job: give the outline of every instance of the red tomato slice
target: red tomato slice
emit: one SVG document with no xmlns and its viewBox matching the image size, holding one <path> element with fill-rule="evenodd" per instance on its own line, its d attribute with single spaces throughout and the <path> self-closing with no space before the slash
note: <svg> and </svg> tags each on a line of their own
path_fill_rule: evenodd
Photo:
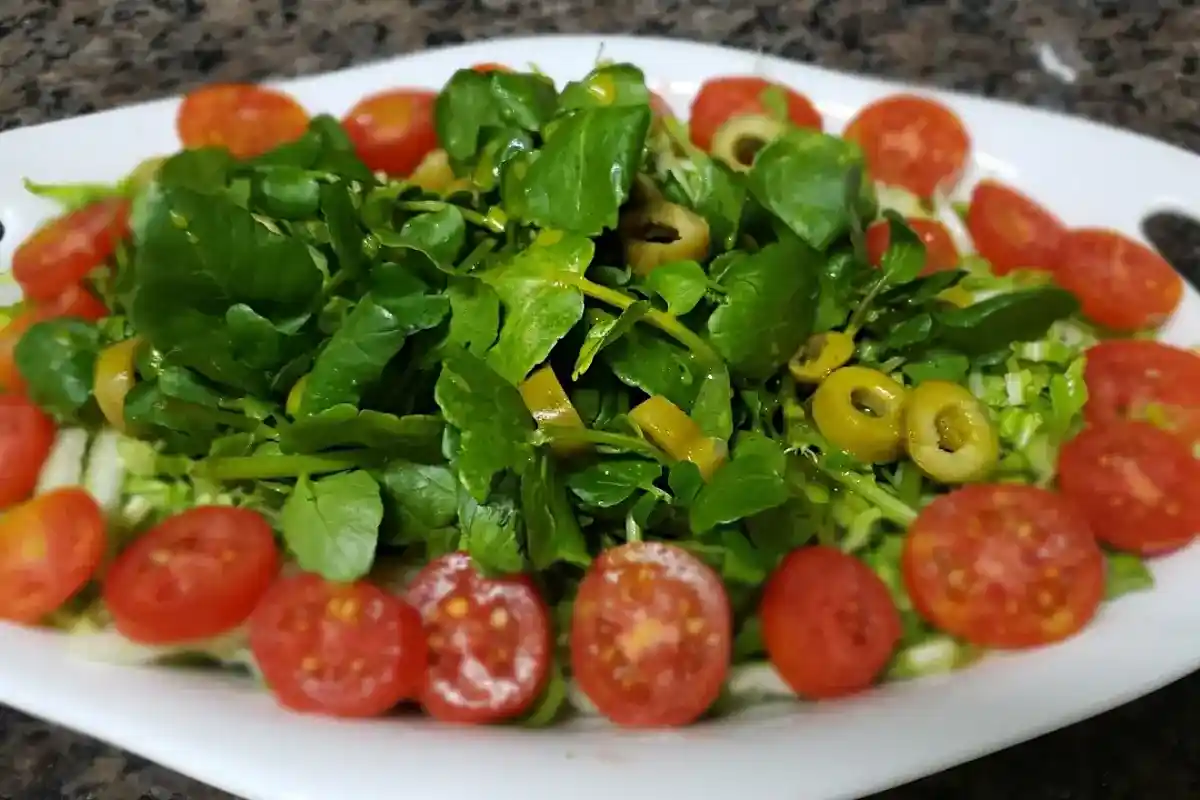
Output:
<svg viewBox="0 0 1200 800">
<path fill-rule="evenodd" d="M 19 314 L 0 330 L 0 389 L 11 394 L 22 394 L 26 391 L 27 385 L 16 365 L 14 355 L 15 347 L 28 329 L 41 319 L 36 309 L 25 311 Z"/>
<path fill-rule="evenodd" d="M 939 497 L 925 507 L 907 533 L 901 566 L 907 590 L 917 611 L 935 627 L 980 646 L 1002 648 L 1030 647 L 1061 640 L 1077 632 L 1093 617 L 1104 594 L 1105 561 L 1086 520 L 1073 504 L 1055 493 L 1028 485 L 978 485 L 964 487 Z"/>
<path fill-rule="evenodd" d="M 1141 419 L 1150 421 L 1169 430 L 1190 444 L 1200 443 L 1200 355 L 1156 341 L 1146 340 L 1107 340 L 1093 346 L 1086 352 L 1084 377 L 1089 396 L 1084 409 L 1085 419 L 1092 424 L 1102 424 L 1125 419 Z"/>
<path fill-rule="evenodd" d="M 80 284 L 73 284 L 65 289 L 61 294 L 39 307 L 39 313 L 44 320 L 59 317 L 76 317 L 92 322 L 100 320 L 108 315 L 108 310 L 103 303 L 88 289 Z"/>
<path fill-rule="evenodd" d="M 605 551 L 592 565 L 580 585 L 574 606 L 570 643 L 573 674 L 581 690 L 607 719 L 624 726 L 680 726 L 693 722 L 714 703 L 727 676 L 731 657 L 731 609 L 721 581 L 711 569 L 683 549 L 660 542 L 635 542 Z"/>
<path fill-rule="evenodd" d="M 193 91 L 186 95 L 178 109 L 176 126 L 179 137 L 185 148 L 224 147 L 236 158 L 252 158 L 298 138 L 306 132 L 309 121 L 309 114 L 293 97 L 281 91 L 251 84 L 212 84 Z"/>
<path fill-rule="evenodd" d="M 1057 217 L 1030 198 L 1014 189 L 992 180 L 982 180 L 973 190 L 967 214 L 966 224 L 978 252 L 989 261 L 995 274 L 1003 275 L 1016 269 L 1054 270 L 1058 264 L 1058 250 L 1067 229 Z"/>
<path fill-rule="evenodd" d="M 250 647 L 268 685 L 280 704 L 293 710 L 345 717 L 376 717 L 417 694 L 425 679 L 427 648 L 421 617 L 409 604 L 365 581 L 337 585 L 310 573 L 277 579 L 249 618 Z"/>
<path fill-rule="evenodd" d="M 763 640 L 771 661 L 780 675 L 799 695 L 817 699 L 843 696 L 868 687 L 887 664 L 902 635 L 902 621 L 885 584 L 871 569 L 855 558 L 831 547 L 817 546 L 797 550 L 788 555 L 766 583 L 759 610 Z"/>
<path fill-rule="evenodd" d="M 900 186 L 924 198 L 930 198 L 938 188 L 948 192 L 957 184 L 969 156 L 970 140 L 964 125 L 955 113 L 938 102 L 920 96 L 901 94 L 882 99 L 866 106 L 849 122 L 843 134 L 844 138 L 856 142 L 862 148 L 871 177 L 886 184 Z"/>
<path fill-rule="evenodd" d="M 786 103 L 788 119 L 797 127 L 823 130 L 823 121 L 821 115 L 806 97 L 783 85 L 773 83 L 758 77 L 737 76 L 712 79 L 704 83 L 692 103 L 690 115 L 690 136 L 696 146 L 706 151 L 710 149 L 713 136 L 719 127 L 732 117 L 746 115 L 771 115 L 771 107 L 763 102 L 763 92 L 772 89 L 781 90 Z"/>
<path fill-rule="evenodd" d="M 14 395 L 0 395 L 0 509 L 28 498 L 33 491 L 42 467 L 52 447 L 56 433 L 55 423 L 34 404 L 22 397 Z"/>
<path fill-rule="evenodd" d="M 952 238 L 945 226 L 934 220 L 919 218 L 906 218 L 906 222 L 926 247 L 926 262 L 921 274 L 924 275 L 956 268 L 960 261 L 960 256 Z M 871 264 L 878 266 L 890 244 L 890 228 L 886 219 L 871 224 L 866 231 L 867 254 Z"/>
<path fill-rule="evenodd" d="M 415 577 L 407 592 L 407 599 L 421 614 L 427 631 L 430 663 L 426 684 L 418 697 L 425 710 L 437 720 L 464 723 L 496 722 L 520 715 L 538 698 L 547 678 L 552 658 L 549 613 L 532 581 L 526 576 L 487 578 L 480 575 L 466 553 L 451 553 L 430 563 Z"/>
<path fill-rule="evenodd" d="M 9 510 L 0 519 L 0 619 L 29 624 L 37 622 L 61 606 L 86 584 L 97 568 L 103 556 L 106 544 L 104 515 L 97 504 L 85 491 L 77 488 L 62 488 L 47 492 Z"/>
<path fill-rule="evenodd" d="M 359 157 L 370 169 L 401 177 L 409 175 L 429 152 L 437 147 L 438 141 L 434 126 L 434 105 L 437 93 L 419 89 L 395 89 L 366 97 L 351 109 L 343 121 L 347 134 L 354 144 Z"/>
<path fill-rule="evenodd" d="M 1190 542 L 1200 530 L 1200 500 L 1192 489 L 1200 484 L 1200 463 L 1193 457 L 1189 447 L 1177 438 L 1145 422 L 1118 421 L 1087 428 L 1062 448 L 1058 462 L 1059 484 L 1064 495 L 1075 501 L 1088 519 L 1097 538 L 1117 548 L 1147 555 L 1174 550 Z"/>
<path fill-rule="evenodd" d="M 492 72 L 512 72 L 511 68 L 506 65 L 494 62 L 485 62 L 471 66 L 472 71 L 486 74 Z"/>
<path fill-rule="evenodd" d="M 111 257 L 118 243 L 129 235 L 128 223 L 130 204 L 126 199 L 113 198 L 100 201 L 57 218 L 40 228 L 19 245 L 13 256 L 12 272 L 27 298 L 38 301 L 48 301 L 77 284 L 91 271 Z"/>
<path fill-rule="evenodd" d="M 1183 282 L 1173 268 L 1153 250 L 1115 231 L 1099 229 L 1076 229 L 1068 232 L 1061 242 L 1054 271 L 1058 283 L 1078 297 L 1085 316 L 1114 330 L 1129 331 L 1159 326 L 1169 318 L 1183 298 Z"/>
<path fill-rule="evenodd" d="M 280 561 L 272 530 L 262 515 L 250 510 L 220 506 L 200 506 L 172 516 L 134 541 L 116 560 L 107 573 L 102 594 L 118 630 L 129 639 L 153 645 L 206 639 L 225 632 L 244 622 L 275 577 Z"/>
</svg>

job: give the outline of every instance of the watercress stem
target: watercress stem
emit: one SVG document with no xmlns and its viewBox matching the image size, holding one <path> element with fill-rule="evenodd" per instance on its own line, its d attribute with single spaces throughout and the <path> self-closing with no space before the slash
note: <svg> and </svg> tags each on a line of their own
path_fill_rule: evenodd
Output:
<svg viewBox="0 0 1200 800">
<path fill-rule="evenodd" d="M 335 455 L 264 455 L 217 457 L 209 458 L 199 462 L 192 469 L 192 475 L 216 481 L 256 480 L 298 477 L 302 475 L 336 472 L 369 465 L 373 460 L 371 451 L 365 450 L 339 452 Z"/>
<path fill-rule="evenodd" d="M 558 444 L 569 445 L 588 444 L 603 446 L 644 455 L 668 466 L 674 463 L 665 453 L 646 440 L 633 436 L 591 429 L 556 426 L 546 428 L 535 433 L 535 444 Z"/>
<path fill-rule="evenodd" d="M 641 319 L 656 327 L 686 347 L 705 365 L 717 365 L 722 363 L 721 358 L 706 341 L 682 323 L 674 315 L 651 308 Z M 636 302 L 633 298 L 619 291 L 593 282 L 584 278 L 578 278 L 575 283 L 583 293 L 593 299 L 618 308 L 624 311 Z"/>
<path fill-rule="evenodd" d="M 831 479 L 847 489 L 859 495 L 876 507 L 886 519 L 906 528 L 917 519 L 917 512 L 912 508 L 874 482 L 871 478 L 851 472 L 824 467 L 818 462 L 817 467 Z"/>
<path fill-rule="evenodd" d="M 470 209 L 455 205 L 466 222 L 496 233 L 503 233 L 507 227 L 496 218 L 484 215 Z M 453 204 L 441 201 L 410 201 L 399 203 L 397 207 L 402 210 L 416 212 L 433 212 L 440 211 Z"/>
</svg>

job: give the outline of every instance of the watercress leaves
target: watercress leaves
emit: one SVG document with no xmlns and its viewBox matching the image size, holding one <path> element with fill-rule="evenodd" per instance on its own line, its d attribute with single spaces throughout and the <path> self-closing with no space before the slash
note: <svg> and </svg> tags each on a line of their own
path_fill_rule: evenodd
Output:
<svg viewBox="0 0 1200 800">
<path fill-rule="evenodd" d="M 649 309 L 649 304 L 643 301 L 633 303 L 616 318 L 598 311 L 595 315 L 597 321 L 588 331 L 579 352 L 572 374 L 572 380 L 578 380 L 591 366 L 596 356 L 604 349 L 632 330 L 638 320 L 642 318 Z"/>
<path fill-rule="evenodd" d="M 564 111 L 611 106 L 646 106 L 649 102 L 649 92 L 645 84 L 644 72 L 632 64 L 620 63 L 599 66 L 581 80 L 570 82 L 564 87 L 559 99 L 560 109 Z"/>
<path fill-rule="evenodd" d="M 639 459 L 622 458 L 602 461 L 588 466 L 568 477 L 566 485 L 583 504 L 597 508 L 607 508 L 625 502 L 636 492 L 650 487 L 662 476 L 662 467 L 655 462 Z"/>
<path fill-rule="evenodd" d="M 440 536 L 457 521 L 459 506 L 459 483 L 453 472 L 445 465 L 421 464 L 399 460 L 391 462 L 379 476 L 388 513 L 392 518 L 393 544 L 413 544 L 423 542 L 434 536 Z"/>
<path fill-rule="evenodd" d="M 1044 337 L 1053 323 L 1079 312 L 1079 301 L 1069 292 L 1053 285 L 999 294 L 964 308 L 944 309 L 936 315 L 941 342 L 968 355 L 978 355 L 999 350 L 1014 342 L 1037 340 Z"/>
<path fill-rule="evenodd" d="M 440 143 L 452 160 L 464 163 L 475 156 L 488 129 L 507 128 L 536 132 L 553 116 L 557 106 L 557 95 L 553 82 L 544 76 L 531 73 L 510 73 L 497 71 L 485 74 L 465 69 L 457 71 L 438 96 L 435 107 L 435 125 Z"/>
<path fill-rule="evenodd" d="M 318 413 L 302 416 L 293 422 L 281 427 L 279 435 L 280 449 L 285 453 L 313 453 L 337 447 L 360 446 L 401 454 L 414 459 L 435 459 L 440 451 L 440 444 L 445 425 L 439 417 L 426 415 L 399 416 L 372 410 L 360 410 L 352 404 L 337 404 Z"/>
<path fill-rule="evenodd" d="M 522 572 L 526 564 L 520 541 L 523 530 L 523 521 L 515 500 L 507 493 L 499 492 L 488 504 L 481 504 L 467 492 L 459 492 L 459 517 L 461 529 L 461 540 L 460 547 L 468 552 L 479 569 L 486 574 L 508 574 Z"/>
<path fill-rule="evenodd" d="M 531 565 L 537 570 L 543 570 L 560 561 L 584 567 L 591 561 L 583 534 L 569 501 L 564 484 L 551 459 L 544 452 L 538 452 L 521 476 L 521 505 L 526 531 L 526 547 Z"/>
<path fill-rule="evenodd" d="M 373 562 L 383 510 L 379 486 L 366 471 L 356 470 L 329 476 L 317 481 L 302 476 L 283 507 L 280 517 L 280 525 L 285 542 L 302 569 L 316 573 L 331 581 L 348 582 L 360 578 L 369 571 Z"/>
<path fill-rule="evenodd" d="M 681 316 L 691 311 L 704 297 L 708 289 L 708 278 L 702 267 L 695 261 L 685 260 L 660 265 L 651 271 L 645 278 L 644 287 L 648 293 L 659 296 L 666 304 L 668 312 L 676 316 Z"/>
<path fill-rule="evenodd" d="M 738 444 L 733 459 L 717 471 L 709 482 L 696 496 L 691 506 L 689 518 L 692 530 L 697 534 L 757 514 L 785 503 L 790 495 L 785 479 L 786 457 L 776 443 L 758 434 L 744 434 Z"/>
<path fill-rule="evenodd" d="M 464 276 L 450 279 L 447 290 L 451 310 L 448 337 L 449 342 L 460 346 L 477 356 L 483 356 L 495 342 L 500 328 L 500 298 L 492 287 L 473 276 Z"/>
<path fill-rule="evenodd" d="M 61 420 L 73 420 L 92 395 L 95 363 L 100 347 L 100 334 L 96 327 L 80 319 L 66 317 L 35 323 L 21 336 L 15 347 L 13 357 L 18 370 L 27 384 L 30 398 L 39 406 Z"/>
</svg>

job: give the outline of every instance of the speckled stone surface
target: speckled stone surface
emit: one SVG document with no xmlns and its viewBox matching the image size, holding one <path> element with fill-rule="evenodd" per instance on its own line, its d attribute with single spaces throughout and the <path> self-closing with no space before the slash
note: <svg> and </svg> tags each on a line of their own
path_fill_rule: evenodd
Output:
<svg viewBox="0 0 1200 800">
<path fill-rule="evenodd" d="M 175 93 L 209 80 L 252 80 L 274 75 L 308 74 L 427 47 L 494 36 L 539 32 L 629 32 L 699 39 L 761 50 L 831 67 L 924 82 L 1053 108 L 1128 127 L 1200 153 L 1200 8 L 1194 0 L 826 0 L 691 2 L 668 0 L 74 0 L 0 0 L 0 130 Z M 879 796 L 874 800 L 1193 800 L 1200 796 L 1200 677 L 1192 677 L 1105 716 Z M 16 800 L 235 800 L 230 796 L 86 738 L 0 707 L 0 798 Z"/>
</svg>

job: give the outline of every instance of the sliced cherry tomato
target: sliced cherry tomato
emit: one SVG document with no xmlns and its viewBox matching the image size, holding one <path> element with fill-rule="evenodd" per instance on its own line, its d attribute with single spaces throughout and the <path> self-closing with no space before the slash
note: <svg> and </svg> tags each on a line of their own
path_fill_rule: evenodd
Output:
<svg viewBox="0 0 1200 800">
<path fill-rule="evenodd" d="M 75 317 L 89 321 L 98 321 L 108 315 L 108 310 L 100 299 L 95 296 L 89 289 L 80 284 L 73 284 L 67 288 L 55 298 L 39 306 L 39 311 L 43 319 L 62 317 Z"/>
<path fill-rule="evenodd" d="M 15 347 L 28 329 L 42 318 L 35 308 L 20 313 L 0 330 L 0 389 L 11 394 L 22 394 L 26 391 L 27 385 L 15 362 Z"/>
<path fill-rule="evenodd" d="M 426 638 L 419 613 L 406 602 L 366 581 L 338 585 L 308 573 L 279 578 L 262 598 L 249 621 L 250 647 L 266 682 L 281 705 L 292 710 L 344 717 L 380 716 L 404 700 L 414 698 L 424 682 L 427 660 Z"/>
<path fill-rule="evenodd" d="M 1062 447 L 1058 464 L 1058 482 L 1064 495 L 1075 501 L 1088 519 L 1097 538 L 1117 548 L 1148 555 L 1166 552 L 1187 545 L 1200 531 L 1200 498 L 1191 490 L 1200 485 L 1200 463 L 1193 456 L 1189 447 L 1174 436 L 1148 423 L 1135 421 L 1116 421 L 1099 426 L 1090 426 Z"/>
<path fill-rule="evenodd" d="M 34 404 L 25 398 L 14 395 L 0 395 L 0 509 L 27 498 L 33 492 L 42 467 L 52 447 L 56 433 L 55 423 Z"/>
<path fill-rule="evenodd" d="M 926 262 L 922 271 L 923 275 L 956 268 L 960 261 L 960 256 L 952 238 L 944 225 L 934 220 L 919 218 L 906 218 L 906 222 L 926 247 Z M 869 226 L 866 233 L 866 241 L 868 256 L 871 263 L 878 266 L 890 243 L 890 228 L 887 221 L 881 220 Z"/>
<path fill-rule="evenodd" d="M 512 72 L 511 68 L 506 65 L 494 62 L 486 62 L 474 65 L 470 68 L 476 72 L 482 73 L 499 72 Z"/>
<path fill-rule="evenodd" d="M 868 687 L 887 664 L 902 634 L 902 621 L 885 584 L 870 568 L 855 558 L 831 547 L 817 546 L 798 549 L 787 556 L 766 583 L 759 610 L 763 641 L 771 662 L 780 675 L 799 695 L 815 699 L 846 695 Z"/>
<path fill-rule="evenodd" d="M 1143 419 L 1169 430 L 1189 444 L 1200 443 L 1200 355 L 1154 340 L 1106 340 L 1095 345 L 1086 352 L 1084 374 L 1088 395 L 1084 410 L 1085 419 L 1092 424 L 1101 424 L 1124 419 Z"/>
<path fill-rule="evenodd" d="M 863 151 L 871 177 L 883 183 L 902 187 L 924 198 L 929 198 L 939 189 L 948 192 L 957 184 L 969 156 L 970 140 L 964 125 L 952 110 L 931 99 L 914 95 L 900 94 L 879 100 L 866 106 L 847 124 L 843 137 L 859 144 Z"/>
<path fill-rule="evenodd" d="M 407 600 L 421 613 L 428 636 L 430 670 L 419 698 L 426 711 L 437 720 L 465 723 L 497 722 L 519 715 L 537 699 L 547 679 L 552 658 L 549 613 L 533 582 L 526 576 L 487 578 L 480 575 L 466 553 L 451 553 L 430 563 L 415 577 L 407 592 Z"/>
<path fill-rule="evenodd" d="M 49 301 L 79 283 L 90 271 L 104 263 L 114 252 L 118 243 L 129 235 L 128 223 L 130 203 L 121 197 L 102 200 L 57 218 L 40 228 L 19 245 L 13 256 L 12 272 L 27 298 L 37 301 Z"/>
<path fill-rule="evenodd" d="M 941 496 L 925 507 L 907 533 L 902 559 L 902 571 L 907 590 L 917 611 L 937 628 L 983 647 L 1016 648 L 1035 646 L 1064 639 L 1080 630 L 1094 615 L 1104 594 L 1105 561 L 1087 521 L 1072 503 L 1054 492 L 1030 486 L 981 484 L 964 487 Z"/>
<path fill-rule="evenodd" d="M 409 175 L 429 152 L 437 147 L 438 141 L 434 126 L 434 105 L 437 93 L 419 89 L 395 89 L 366 97 L 351 109 L 342 123 L 354 144 L 359 157 L 370 169 L 401 177 Z"/>
<path fill-rule="evenodd" d="M 44 493 L 9 510 L 0 519 L 0 619 L 24 623 L 35 623 L 61 606 L 86 584 L 97 568 L 104 554 L 106 543 L 104 514 L 88 493 L 78 488 L 61 488 Z"/>
<path fill-rule="evenodd" d="M 570 641 L 572 670 L 579 687 L 605 717 L 622 726 L 682 726 L 694 721 L 714 703 L 728 672 L 731 655 L 731 612 L 723 584 L 711 569 L 683 549 L 660 542 L 637 542 L 610 549 L 596 559 L 580 584 L 574 606 Z"/>
<path fill-rule="evenodd" d="M 179 108 L 176 121 L 178 135 L 185 148 L 224 147 L 236 158 L 252 158 L 300 137 L 306 132 L 309 120 L 308 112 L 291 96 L 281 91 L 251 84 L 212 84 L 193 91 L 186 95 Z"/>
<path fill-rule="evenodd" d="M 779 92 L 786 105 L 788 120 L 797 127 L 823 130 L 822 116 L 805 96 L 785 86 L 758 77 L 736 76 L 712 79 L 702 85 L 691 106 L 689 130 L 693 143 L 705 151 L 710 149 L 713 137 L 718 128 L 730 118 L 745 115 L 772 115 L 773 110 L 769 92 Z M 764 91 L 768 93 L 764 102 Z"/>
<path fill-rule="evenodd" d="M 1068 232 L 1061 241 L 1054 271 L 1058 283 L 1078 297 L 1085 316 L 1100 324 L 1119 331 L 1131 331 L 1160 325 L 1168 319 L 1183 298 L 1183 281 L 1164 259 L 1151 249 L 1115 231 L 1099 229 L 1076 229 Z"/>
<path fill-rule="evenodd" d="M 234 628 L 247 618 L 276 575 L 280 560 L 271 527 L 261 515 L 251 510 L 221 506 L 199 506 L 169 518 L 134 541 L 115 561 L 104 579 L 103 598 L 118 630 L 130 640 L 151 644 L 175 643 L 210 638 Z"/>
<path fill-rule="evenodd" d="M 973 190 L 967 214 L 966 224 L 978 252 L 989 261 L 995 274 L 1003 275 L 1015 269 L 1054 270 L 1058 264 L 1058 250 L 1067 230 L 1062 222 L 1049 211 L 1019 191 L 992 180 L 982 180 Z"/>
</svg>

